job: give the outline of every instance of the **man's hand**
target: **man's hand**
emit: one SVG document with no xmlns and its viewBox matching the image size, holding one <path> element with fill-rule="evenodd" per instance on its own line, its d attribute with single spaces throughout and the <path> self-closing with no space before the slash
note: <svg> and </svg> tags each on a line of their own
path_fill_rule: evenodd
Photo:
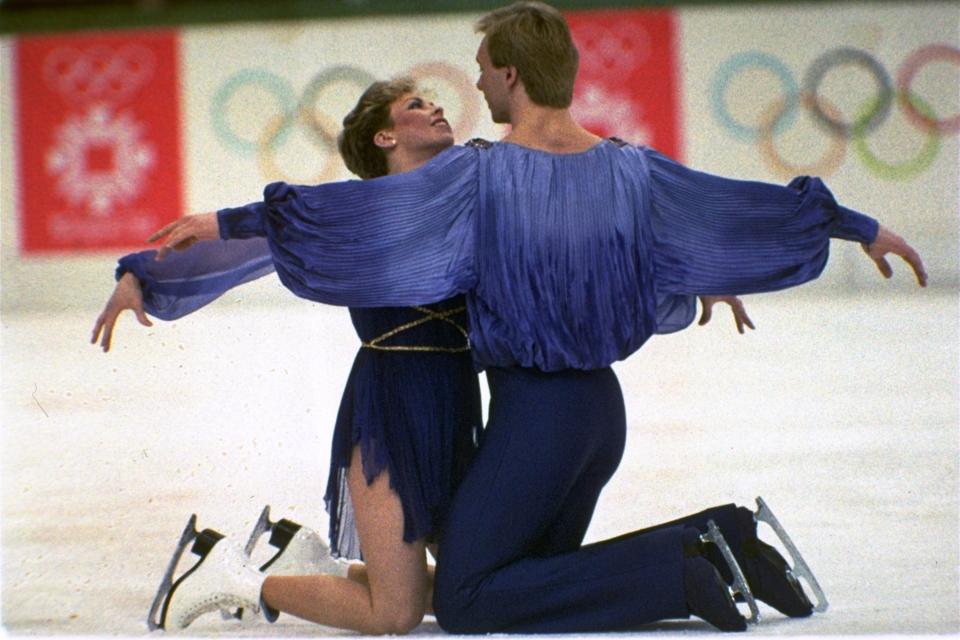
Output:
<svg viewBox="0 0 960 640">
<path fill-rule="evenodd" d="M 927 283 L 927 276 L 921 259 L 918 253 L 901 237 L 881 225 L 874 243 L 867 245 L 863 243 L 862 248 L 871 259 L 875 262 L 882 275 L 886 278 L 891 278 L 893 274 L 892 268 L 884 256 L 889 252 L 900 257 L 909 264 L 916 276 L 919 286 L 925 287 Z"/>
<path fill-rule="evenodd" d="M 153 234 L 147 240 L 148 244 L 163 239 L 165 243 L 159 249 L 156 259 L 161 260 L 173 251 L 183 251 L 198 241 L 219 239 L 219 225 L 217 216 L 215 212 L 209 213 L 187 215 L 169 224 Z"/>
<path fill-rule="evenodd" d="M 121 277 L 103 311 L 97 319 L 91 337 L 91 344 L 95 344 L 102 331 L 101 349 L 107 353 L 110 349 L 113 330 L 117 319 L 123 311 L 129 309 L 133 311 L 141 324 L 148 327 L 153 326 L 143 309 L 142 292 L 139 281 L 133 274 L 128 272 Z"/>
<path fill-rule="evenodd" d="M 749 327 L 752 331 L 756 329 L 746 312 L 742 302 L 737 296 L 699 296 L 702 307 L 702 313 L 698 324 L 701 326 L 705 325 L 712 319 L 712 308 L 715 303 L 722 302 L 728 304 L 731 308 L 736 323 L 737 329 L 740 334 L 745 334 L 744 326 Z"/>
</svg>

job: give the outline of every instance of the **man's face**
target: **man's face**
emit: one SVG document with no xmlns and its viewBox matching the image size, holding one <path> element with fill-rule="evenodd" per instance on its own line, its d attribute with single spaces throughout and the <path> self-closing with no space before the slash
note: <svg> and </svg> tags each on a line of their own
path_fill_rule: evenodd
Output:
<svg viewBox="0 0 960 640">
<path fill-rule="evenodd" d="M 510 123 L 509 96 L 509 88 L 506 81 L 507 67 L 497 69 L 491 61 L 487 47 L 487 38 L 485 37 L 481 43 L 476 58 L 480 71 L 476 86 L 483 94 L 491 114 L 492 120 L 496 123 Z"/>
</svg>

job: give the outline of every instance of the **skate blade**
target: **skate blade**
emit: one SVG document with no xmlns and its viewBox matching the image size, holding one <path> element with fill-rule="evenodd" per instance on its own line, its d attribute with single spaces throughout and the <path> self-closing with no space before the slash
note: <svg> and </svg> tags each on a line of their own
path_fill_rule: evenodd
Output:
<svg viewBox="0 0 960 640">
<path fill-rule="evenodd" d="M 196 528 L 197 516 L 192 514 L 178 542 L 170 562 L 164 574 L 148 614 L 147 625 L 150 631 L 164 628 L 164 618 L 156 618 L 161 606 L 165 604 L 173 586 L 173 575 L 183 555 L 192 541 L 196 539 L 198 532 Z"/>
<path fill-rule="evenodd" d="M 250 559 L 260 538 L 267 532 L 271 532 L 269 544 L 277 549 L 276 553 L 264 564 L 258 568 L 262 571 L 266 571 L 284 552 L 292 539 L 302 526 L 297 523 L 286 519 L 275 521 L 270 520 L 270 506 L 266 505 L 263 510 L 251 533 L 244 550 L 245 555 Z"/>
<path fill-rule="evenodd" d="M 179 585 L 196 570 L 200 567 L 215 544 L 225 536 L 211 529 L 205 529 L 198 532 L 196 528 L 197 515 L 192 514 L 181 536 L 150 609 L 147 623 L 150 631 L 157 629 L 166 629 L 166 618 L 170 602 Z M 200 558 L 191 568 L 184 572 L 174 581 L 173 576 L 184 554 L 192 542 L 191 551 Z M 156 616 L 159 611 L 159 620 Z"/>
<path fill-rule="evenodd" d="M 270 505 L 265 505 L 252 531 L 244 548 L 244 553 L 248 558 L 252 558 L 253 552 L 260 538 L 266 533 L 274 528 L 277 523 L 270 519 L 271 510 Z M 245 611 L 242 607 L 233 611 L 221 610 L 221 616 L 225 619 L 232 619 L 243 620 Z M 278 553 L 259 569 L 263 571 L 281 554 Z"/>
<path fill-rule="evenodd" d="M 253 529 L 247 542 L 244 548 L 244 552 L 247 557 L 251 557 L 253 551 L 260 537 L 274 526 L 274 522 L 270 520 L 270 506 L 266 505 Z"/>
<path fill-rule="evenodd" d="M 794 575 L 805 579 L 813 592 L 817 602 L 814 608 L 816 612 L 825 612 L 828 608 L 829 604 L 823 591 L 814 575 L 790 537 L 763 499 L 759 495 L 756 499 L 758 508 L 753 517 L 759 522 L 765 522 L 772 528 L 790 555 L 794 565 L 790 568 Z"/>
<path fill-rule="evenodd" d="M 707 522 L 708 531 L 700 536 L 703 542 L 713 543 L 719 549 L 733 576 L 733 582 L 732 589 L 735 595 L 739 594 L 745 600 L 751 615 L 745 619 L 748 624 L 758 624 L 761 620 L 758 606 L 740 567 L 719 528 L 712 519 Z"/>
</svg>

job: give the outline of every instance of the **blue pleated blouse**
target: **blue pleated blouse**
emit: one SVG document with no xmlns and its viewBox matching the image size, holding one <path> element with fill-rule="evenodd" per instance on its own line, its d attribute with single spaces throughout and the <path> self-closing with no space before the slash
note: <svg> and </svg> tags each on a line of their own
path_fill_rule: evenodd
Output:
<svg viewBox="0 0 960 640">
<path fill-rule="evenodd" d="M 795 286 L 817 278 L 827 262 L 831 237 L 870 244 L 879 228 L 874 219 L 840 205 L 820 179 L 802 177 L 785 186 L 723 178 L 689 169 L 651 149 L 606 140 L 579 154 L 554 154 L 505 143 L 459 146 L 446 150 L 415 171 L 385 177 L 308 186 L 274 183 L 265 187 L 264 201 L 218 211 L 222 238 L 265 237 L 280 281 L 297 295 L 318 302 L 356 307 L 405 306 L 430 303 L 466 292 L 474 359 L 476 366 L 526 366 L 547 370 L 603 368 L 634 353 L 653 333 L 668 333 L 687 327 L 695 316 L 695 295 L 760 293 Z"/>
</svg>

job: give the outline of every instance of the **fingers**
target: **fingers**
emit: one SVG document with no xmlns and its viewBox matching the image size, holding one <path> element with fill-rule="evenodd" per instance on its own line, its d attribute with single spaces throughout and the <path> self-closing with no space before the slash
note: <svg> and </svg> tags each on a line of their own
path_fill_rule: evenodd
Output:
<svg viewBox="0 0 960 640">
<path fill-rule="evenodd" d="M 94 326 L 91 337 L 90 341 L 91 345 L 96 343 L 103 328 L 105 321 L 104 313 L 101 313 L 97 319 Z"/>
<path fill-rule="evenodd" d="M 711 320 L 712 314 L 712 302 L 709 302 L 701 298 L 702 306 L 702 313 L 698 323 L 701 326 L 706 325 Z"/>
<path fill-rule="evenodd" d="M 168 235 L 183 222 L 180 220 L 176 220 L 157 231 L 147 238 L 147 243 L 152 243 Z"/>
<path fill-rule="evenodd" d="M 751 330 L 755 330 L 755 327 L 745 310 L 745 308 L 742 302 L 739 298 L 735 298 L 728 303 L 730 304 L 738 331 L 741 335 L 745 333 L 745 326 L 750 328 Z"/>
<path fill-rule="evenodd" d="M 729 302 L 737 330 L 740 335 L 744 334 L 744 323 L 742 306 L 737 299 L 735 302 Z"/>
<path fill-rule="evenodd" d="M 146 314 L 142 307 L 134 308 L 135 315 L 140 324 L 147 327 L 152 327 L 153 325 Z"/>
<path fill-rule="evenodd" d="M 735 313 L 734 315 L 737 326 L 738 331 L 741 335 L 745 333 L 745 327 L 749 327 L 753 331 L 755 328 L 748 316 L 744 313 Z"/>
<path fill-rule="evenodd" d="M 160 248 L 157 259 L 162 259 L 173 250 L 181 243 L 188 239 L 193 234 L 191 230 L 191 220 L 188 218 L 182 218 L 167 225 L 147 238 L 147 242 L 151 243 L 161 239 L 165 239 L 164 246 Z"/>
<path fill-rule="evenodd" d="M 873 258 L 874 261 L 884 278 L 888 279 L 892 278 L 893 273 L 891 267 L 889 263 L 883 255 L 881 255 Z"/>
<path fill-rule="evenodd" d="M 111 346 L 113 329 L 114 329 L 115 322 L 117 315 L 112 315 L 104 323 L 103 333 L 101 341 L 101 348 L 104 353 L 109 352 Z"/>
<path fill-rule="evenodd" d="M 927 284 L 927 275 L 919 254 L 902 238 L 881 225 L 874 243 L 870 245 L 863 245 L 863 249 L 876 264 L 882 275 L 886 278 L 891 278 L 893 274 L 892 268 L 884 256 L 889 253 L 899 256 L 908 264 L 913 271 L 919 285 L 924 288 Z"/>
<path fill-rule="evenodd" d="M 184 243 L 189 241 L 189 235 L 184 236 L 184 231 L 180 229 L 169 234 L 165 243 L 159 250 L 156 259 L 159 260 L 163 259 L 172 252 L 176 250 Z"/>
<path fill-rule="evenodd" d="M 159 249 L 155 259 L 158 260 L 163 260 L 166 256 L 175 251 L 183 250 L 192 244 L 192 240 L 189 238 L 181 240 L 175 240 L 171 235 L 171 239 Z"/>
<path fill-rule="evenodd" d="M 198 241 L 197 237 L 193 235 L 188 235 L 184 237 L 181 231 L 171 235 L 166 243 L 159 249 L 155 259 L 162 260 L 172 252 L 185 250 L 194 244 Z"/>
<path fill-rule="evenodd" d="M 96 322 L 91 337 L 91 344 L 95 344 L 102 335 L 100 342 L 101 347 L 104 352 L 108 352 L 110 349 L 113 329 L 118 315 L 119 314 L 108 309 L 101 313 Z"/>
<path fill-rule="evenodd" d="M 913 271 L 920 287 L 927 287 L 927 275 L 921 259 L 918 253 L 910 247 L 908 245 L 908 249 L 901 257 L 906 261 Z"/>
</svg>

